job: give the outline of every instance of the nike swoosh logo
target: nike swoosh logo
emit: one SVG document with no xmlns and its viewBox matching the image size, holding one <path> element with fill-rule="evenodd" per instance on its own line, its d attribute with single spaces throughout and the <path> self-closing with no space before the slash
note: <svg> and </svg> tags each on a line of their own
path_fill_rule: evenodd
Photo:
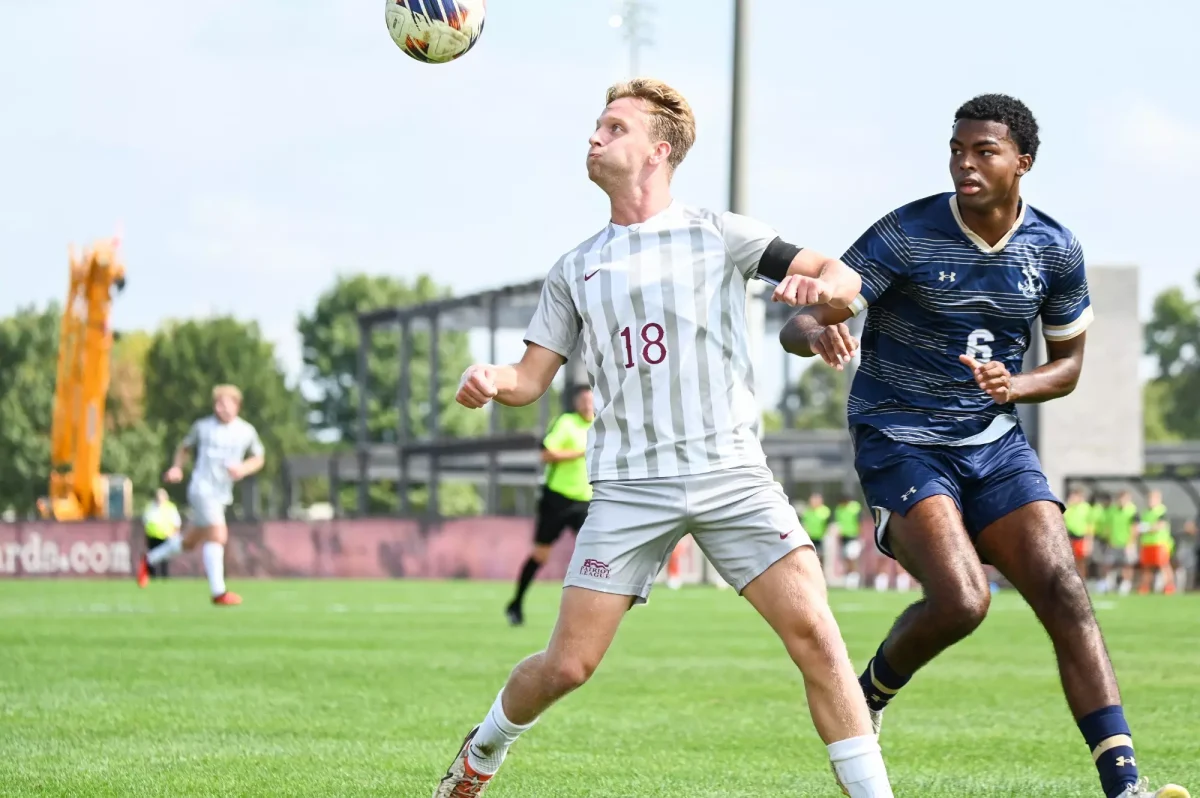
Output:
<svg viewBox="0 0 1200 798">
<path fill-rule="evenodd" d="M 584 281 L 588 281 L 600 271 L 600 269 L 598 269 L 588 274 L 587 273 L 584 277 Z"/>
<path fill-rule="evenodd" d="M 785 534 L 780 532 L 779 536 L 781 540 L 783 540 L 787 539 L 791 535 L 794 530 L 792 530 Z"/>
</svg>

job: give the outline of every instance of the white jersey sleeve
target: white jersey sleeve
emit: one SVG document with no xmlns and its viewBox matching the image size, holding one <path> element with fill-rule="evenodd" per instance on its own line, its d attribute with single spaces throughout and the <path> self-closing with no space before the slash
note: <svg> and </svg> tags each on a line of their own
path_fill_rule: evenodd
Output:
<svg viewBox="0 0 1200 798">
<path fill-rule="evenodd" d="M 582 329 L 582 320 L 571 294 L 571 290 L 564 273 L 564 262 L 560 260 L 550 271 L 543 285 L 539 301 L 524 337 L 525 343 L 538 345 L 551 350 L 567 359 L 575 349 Z"/>
<path fill-rule="evenodd" d="M 766 224 L 746 216 L 726 211 L 718 216 L 716 222 L 730 256 L 739 272 L 747 279 L 756 278 L 759 263 L 764 252 L 768 246 L 779 234 L 773 228 Z"/>
</svg>

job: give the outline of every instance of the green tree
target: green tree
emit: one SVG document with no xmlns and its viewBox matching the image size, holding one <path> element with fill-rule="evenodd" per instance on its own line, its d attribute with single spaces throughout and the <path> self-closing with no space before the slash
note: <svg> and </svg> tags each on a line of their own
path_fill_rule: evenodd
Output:
<svg viewBox="0 0 1200 798">
<path fill-rule="evenodd" d="M 793 429 L 840 429 L 846 426 L 847 373 L 830 367 L 815 359 L 802 373 L 794 386 L 785 388 L 783 402 L 792 406 L 795 416 Z M 765 421 L 769 430 L 773 425 L 774 419 L 769 418 Z"/>
<path fill-rule="evenodd" d="M 298 328 L 303 341 L 303 356 L 307 381 L 316 388 L 317 397 L 311 402 L 309 418 L 313 432 L 350 442 L 356 440 L 359 394 L 358 376 L 359 314 L 368 311 L 417 304 L 450 296 L 450 291 L 424 275 L 411 284 L 397 277 L 360 275 L 341 276 L 319 297 L 313 313 L 299 317 Z M 368 438 L 372 442 L 394 441 L 399 418 L 396 399 L 399 376 L 399 332 L 395 326 L 377 327 L 372 331 L 367 360 Z M 445 329 L 439 333 L 439 360 L 438 401 L 440 435 L 453 438 L 482 434 L 487 427 L 484 415 L 463 408 L 453 401 L 461 374 L 472 361 L 467 333 Z M 430 335 L 426 329 L 414 325 L 409 391 L 409 428 L 416 437 L 428 435 Z"/>
<path fill-rule="evenodd" d="M 238 386 L 243 394 L 242 416 L 256 427 L 267 451 L 263 479 L 268 482 L 278 473 L 283 457 L 307 449 L 303 402 L 298 392 L 288 386 L 271 342 L 264 339 L 257 325 L 227 317 L 169 323 L 156 332 L 145 356 L 145 421 L 162 429 L 156 467 L 165 471 L 174 450 L 195 421 L 212 413 L 212 387 L 227 382 Z M 182 488 L 175 489 L 178 498 L 182 498 Z"/>
<path fill-rule="evenodd" d="M 359 397 L 358 350 L 360 338 L 358 314 L 372 310 L 408 306 L 450 296 L 450 291 L 423 275 L 411 283 L 393 276 L 342 275 L 319 298 L 312 312 L 299 318 L 298 329 L 302 338 L 306 382 L 315 388 L 308 415 L 310 429 L 315 435 L 341 441 L 344 447 L 356 441 Z M 400 376 L 398 327 L 394 325 L 377 327 L 371 332 L 367 361 L 367 436 L 371 443 L 395 442 L 398 422 L 397 389 Z M 453 401 L 461 374 L 472 361 L 468 337 L 464 331 L 441 330 L 438 341 L 439 369 L 437 391 L 439 436 L 446 437 L 469 437 L 487 433 L 487 415 L 464 408 Z M 409 433 L 418 438 L 429 436 L 430 384 L 430 332 L 415 324 L 412 331 L 408 412 Z M 478 513 L 482 505 L 473 486 L 446 482 L 439 487 L 439 510 L 447 516 Z M 393 513 L 398 505 L 394 484 L 380 482 L 368 489 L 370 513 Z M 418 511 L 424 508 L 427 493 L 416 486 L 410 494 L 411 506 Z M 356 507 L 356 490 L 343 491 L 344 506 Z"/>
<path fill-rule="evenodd" d="M 51 303 L 46 309 L 24 308 L 12 316 L 0 320 L 0 420 L 0 511 L 11 509 L 22 517 L 36 512 L 37 499 L 47 494 L 50 468 L 50 433 L 57 365 L 60 311 L 57 305 Z"/>
<path fill-rule="evenodd" d="M 1144 389 L 1145 410 L 1144 414 L 1145 434 L 1148 440 L 1200 439 L 1200 414 L 1196 410 L 1196 399 L 1200 394 L 1200 302 L 1187 297 L 1181 288 L 1173 287 L 1159 294 L 1154 301 L 1151 319 L 1145 326 L 1146 352 L 1156 361 L 1157 375 Z M 1195 280 L 1200 284 L 1200 274 Z"/>
</svg>

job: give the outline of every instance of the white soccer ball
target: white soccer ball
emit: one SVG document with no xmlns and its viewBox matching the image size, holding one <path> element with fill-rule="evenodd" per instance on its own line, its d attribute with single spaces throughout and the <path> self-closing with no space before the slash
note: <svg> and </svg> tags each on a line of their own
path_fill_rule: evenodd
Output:
<svg viewBox="0 0 1200 798">
<path fill-rule="evenodd" d="M 393 41 L 410 57 L 426 63 L 445 63 L 461 57 L 473 47 L 482 33 L 486 12 L 486 0 L 385 0 L 385 22 Z"/>
</svg>

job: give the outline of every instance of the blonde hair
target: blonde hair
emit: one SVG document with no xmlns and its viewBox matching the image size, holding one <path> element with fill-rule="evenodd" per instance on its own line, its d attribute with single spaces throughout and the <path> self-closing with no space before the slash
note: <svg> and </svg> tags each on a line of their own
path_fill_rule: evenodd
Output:
<svg viewBox="0 0 1200 798">
<path fill-rule="evenodd" d="M 212 398 L 214 402 L 218 401 L 221 397 L 229 397 L 235 399 L 239 405 L 242 403 L 242 393 L 237 386 L 230 384 L 222 384 L 214 387 L 212 391 Z"/>
<path fill-rule="evenodd" d="M 696 131 L 695 117 L 686 99 L 676 90 L 662 81 L 650 78 L 638 78 L 613 85 L 607 90 L 606 105 L 620 99 L 629 98 L 641 100 L 644 111 L 651 116 L 650 132 L 657 138 L 668 143 L 672 147 L 668 162 L 673 172 L 683 160 L 695 141 Z"/>
</svg>

